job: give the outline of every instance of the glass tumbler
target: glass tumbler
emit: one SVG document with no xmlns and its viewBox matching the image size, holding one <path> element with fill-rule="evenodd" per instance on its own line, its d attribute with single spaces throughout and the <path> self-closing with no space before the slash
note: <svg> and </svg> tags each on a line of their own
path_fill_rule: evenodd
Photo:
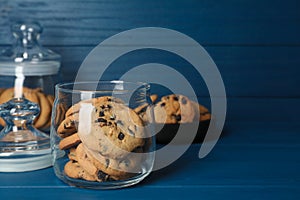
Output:
<svg viewBox="0 0 300 200">
<path fill-rule="evenodd" d="M 138 83 L 119 81 L 100 81 L 98 82 L 79 82 L 59 84 L 56 87 L 55 99 L 52 112 L 51 131 L 50 135 L 54 169 L 56 176 L 67 184 L 83 188 L 104 189 L 120 188 L 130 186 L 136 184 L 144 179 L 151 171 L 153 167 L 155 155 L 155 145 L 154 130 L 150 122 L 153 115 L 151 110 L 152 106 L 149 96 L 150 85 L 145 83 Z"/>
</svg>

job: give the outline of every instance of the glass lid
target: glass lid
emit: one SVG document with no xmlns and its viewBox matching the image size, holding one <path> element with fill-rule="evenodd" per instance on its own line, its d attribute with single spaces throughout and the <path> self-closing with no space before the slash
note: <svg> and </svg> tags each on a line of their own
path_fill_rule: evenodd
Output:
<svg viewBox="0 0 300 200">
<path fill-rule="evenodd" d="M 39 37 L 43 30 L 42 26 L 38 22 L 30 21 L 32 22 L 23 21 L 14 23 L 11 27 L 11 30 L 15 38 L 15 42 L 12 47 L 4 50 L 0 53 L 0 75 L 7 75 L 12 76 L 16 74 L 16 71 L 21 72 L 26 76 L 33 76 L 48 75 L 57 74 L 59 69 L 60 65 L 61 56 L 39 44 Z"/>
</svg>

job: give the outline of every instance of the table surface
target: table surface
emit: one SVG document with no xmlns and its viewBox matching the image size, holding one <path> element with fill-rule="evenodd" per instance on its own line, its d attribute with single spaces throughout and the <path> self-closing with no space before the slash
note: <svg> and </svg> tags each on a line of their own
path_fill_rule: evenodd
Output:
<svg viewBox="0 0 300 200">
<path fill-rule="evenodd" d="M 117 190 L 98 190 L 84 189 L 68 186 L 55 177 L 53 169 L 49 168 L 30 172 L 14 173 L 0 173 L 0 195 L 1 199 L 52 199 L 56 198 L 63 199 L 114 199 L 118 198 L 143 199 L 159 199 L 163 198 L 172 199 L 192 198 L 199 199 L 292 199 L 300 199 L 300 125 L 292 122 L 233 122 L 226 125 L 224 132 L 214 149 L 209 155 L 202 159 L 198 159 L 198 154 L 201 144 L 194 144 L 175 162 L 171 165 L 163 169 L 151 173 L 146 179 L 136 186 Z"/>
</svg>

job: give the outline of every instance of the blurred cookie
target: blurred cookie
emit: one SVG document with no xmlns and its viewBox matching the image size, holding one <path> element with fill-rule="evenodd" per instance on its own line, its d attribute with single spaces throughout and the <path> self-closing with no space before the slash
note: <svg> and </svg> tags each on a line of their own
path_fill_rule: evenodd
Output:
<svg viewBox="0 0 300 200">
<path fill-rule="evenodd" d="M 155 105 L 153 109 L 155 121 L 157 123 L 164 123 L 171 124 L 182 123 L 186 123 L 193 122 L 194 116 L 195 116 L 195 112 L 192 104 L 190 100 L 186 97 L 182 95 L 178 95 L 172 94 L 173 95 L 169 95 L 162 97 L 160 101 L 156 104 Z"/>
<path fill-rule="evenodd" d="M 46 129 L 50 128 L 51 124 L 51 118 L 52 110 L 54 102 L 54 96 L 52 95 L 46 95 L 48 101 L 51 107 L 51 111 L 49 115 L 49 119 L 48 119 L 46 124 L 42 127 L 42 129 Z"/>
<path fill-rule="evenodd" d="M 51 122 L 51 117 L 52 103 L 54 102 L 50 103 L 50 102 L 46 96 L 42 91 L 40 88 L 30 89 L 32 88 L 22 87 L 24 99 L 25 98 L 30 101 L 36 103 L 40 106 L 40 111 L 39 115 L 35 118 L 34 122 L 34 126 L 39 129 L 49 129 Z M 13 98 L 14 98 L 15 90 L 14 88 L 6 88 L 8 89 L 3 89 L 1 93 L 0 94 L 0 104 L 7 102 Z M 1 117 L 0 120 L 0 125 L 5 126 L 5 122 Z M 50 98 L 55 98 L 51 95 L 47 95 Z"/>
<path fill-rule="evenodd" d="M 6 88 L 0 88 L 0 97 L 2 93 L 5 89 Z"/>
<path fill-rule="evenodd" d="M 192 101 L 192 103 L 194 110 L 196 114 L 195 113 L 194 121 L 204 121 L 211 120 L 211 114 L 208 109 L 204 106 L 200 104 L 199 104 L 196 102 Z"/>
<path fill-rule="evenodd" d="M 158 95 L 156 94 L 152 94 L 154 95 L 150 95 L 150 98 L 153 104 L 154 103 L 157 101 L 158 97 Z"/>
<path fill-rule="evenodd" d="M 48 100 L 45 94 L 38 92 L 37 91 L 36 95 L 38 98 L 39 99 L 40 113 L 36 120 L 34 125 L 35 125 L 36 128 L 41 128 L 45 126 L 51 119 L 51 114 L 52 106 Z"/>
<path fill-rule="evenodd" d="M 41 90 L 40 88 L 32 89 L 25 87 L 23 87 L 23 93 L 24 97 L 30 101 L 35 103 L 39 103 L 38 97 L 37 97 L 36 93 L 41 92 Z M 5 89 L 1 94 L 0 99 L 0 104 L 2 104 L 10 100 L 15 97 L 15 88 L 7 88 L 9 89 Z"/>
</svg>

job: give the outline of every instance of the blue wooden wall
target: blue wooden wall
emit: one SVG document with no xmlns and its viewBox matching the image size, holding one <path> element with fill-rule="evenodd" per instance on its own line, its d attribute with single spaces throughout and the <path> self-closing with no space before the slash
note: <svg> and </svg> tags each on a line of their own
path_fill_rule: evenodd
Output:
<svg viewBox="0 0 300 200">
<path fill-rule="evenodd" d="M 169 28 L 179 31 L 191 37 L 204 46 L 216 63 L 223 78 L 228 98 L 228 104 L 227 121 L 240 121 L 244 120 L 253 121 L 299 121 L 300 103 L 300 11 L 300 0 L 226 0 L 221 1 L 213 0 L 76 0 L 0 0 L 0 48 L 5 48 L 12 42 L 9 27 L 14 20 L 23 19 L 38 20 L 44 27 L 44 32 L 41 38 L 41 43 L 62 55 L 62 67 L 61 72 L 63 81 L 70 81 L 74 79 L 76 72 L 84 58 L 95 46 L 107 38 L 122 31 L 134 28 L 151 26 Z M 116 69 L 121 69 L 126 66 L 132 66 L 153 61 L 176 67 L 178 65 L 184 66 L 188 64 L 171 55 L 165 55 L 158 52 L 139 52 L 120 59 L 114 64 Z M 209 106 L 208 94 L 205 85 L 199 77 L 195 77 L 192 71 L 187 67 L 184 73 L 190 78 L 196 88 L 197 95 L 202 98 L 204 104 Z M 119 70 L 113 70 L 109 76 L 113 79 L 118 77 Z M 166 78 L 172 79 L 166 74 Z"/>
</svg>

